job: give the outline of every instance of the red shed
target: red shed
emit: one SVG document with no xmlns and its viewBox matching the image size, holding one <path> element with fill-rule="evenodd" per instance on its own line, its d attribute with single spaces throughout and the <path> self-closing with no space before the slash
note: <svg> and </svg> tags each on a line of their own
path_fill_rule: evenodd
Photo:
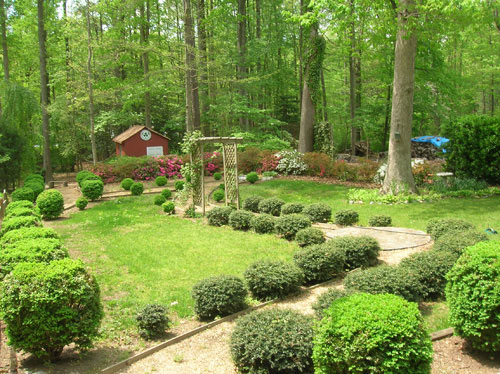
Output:
<svg viewBox="0 0 500 374">
<path fill-rule="evenodd" d="M 116 144 L 116 154 L 119 156 L 134 156 L 136 157 L 145 155 L 152 156 L 168 155 L 168 137 L 156 131 L 145 126 L 135 125 L 112 139 Z"/>
</svg>

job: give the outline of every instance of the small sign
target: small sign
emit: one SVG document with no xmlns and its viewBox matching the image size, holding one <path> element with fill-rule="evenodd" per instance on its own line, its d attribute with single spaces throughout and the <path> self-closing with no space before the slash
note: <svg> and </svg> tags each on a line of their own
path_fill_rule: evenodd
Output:
<svg viewBox="0 0 500 374">
<path fill-rule="evenodd" d="M 150 156 L 161 156 L 164 154 L 163 151 L 163 146 L 156 146 L 152 147 L 147 147 L 147 155 Z"/>
</svg>

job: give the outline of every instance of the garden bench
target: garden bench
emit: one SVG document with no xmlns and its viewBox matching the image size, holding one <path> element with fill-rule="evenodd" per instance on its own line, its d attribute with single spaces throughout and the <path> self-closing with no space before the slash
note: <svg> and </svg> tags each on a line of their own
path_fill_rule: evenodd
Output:
<svg viewBox="0 0 500 374">
<path fill-rule="evenodd" d="M 54 188 L 56 184 L 61 184 L 65 187 L 69 186 L 68 185 L 68 181 L 60 181 L 52 180 L 54 181 L 49 181 L 48 184 L 49 188 Z"/>
</svg>

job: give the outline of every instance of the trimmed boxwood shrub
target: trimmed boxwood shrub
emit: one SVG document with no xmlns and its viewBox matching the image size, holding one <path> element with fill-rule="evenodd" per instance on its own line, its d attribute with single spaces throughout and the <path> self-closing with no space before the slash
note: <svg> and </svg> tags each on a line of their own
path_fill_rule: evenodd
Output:
<svg viewBox="0 0 500 374">
<path fill-rule="evenodd" d="M 15 189 L 12 193 L 12 201 L 14 202 L 24 200 L 31 201 L 31 202 L 35 201 L 34 194 L 33 190 L 31 188 L 27 187 L 22 187 Z"/>
<path fill-rule="evenodd" d="M 218 189 L 216 190 L 215 190 L 212 196 L 213 196 L 213 198 L 216 202 L 220 202 L 221 201 L 225 198 L 225 194 L 224 190 Z"/>
<path fill-rule="evenodd" d="M 133 183 L 134 185 L 134 180 L 130 178 L 124 178 L 121 182 L 120 186 L 125 190 L 130 190 L 130 189 Z"/>
<path fill-rule="evenodd" d="M 298 214 L 289 214 L 277 218 L 276 220 L 275 227 L 277 234 L 288 240 L 294 240 L 296 233 L 300 230 L 311 226 L 311 222 L 307 216 Z"/>
<path fill-rule="evenodd" d="M 270 300 L 282 297 L 294 292 L 298 291 L 300 286 L 303 282 L 304 276 L 300 268 L 290 263 L 279 261 L 262 260 L 253 263 L 244 271 L 244 277 L 250 291 L 255 298 L 259 300 Z"/>
<path fill-rule="evenodd" d="M 91 175 L 95 175 L 93 173 L 87 170 L 83 170 L 79 172 L 78 172 L 76 176 L 76 182 L 77 182 L 80 187 L 81 185 L 81 183 L 84 178 Z"/>
<path fill-rule="evenodd" d="M 144 188 L 143 184 L 139 182 L 134 182 L 130 188 L 131 194 L 135 196 L 139 196 L 143 194 Z"/>
<path fill-rule="evenodd" d="M 331 279 L 341 273 L 343 270 L 345 260 L 343 251 L 339 250 L 335 250 L 327 246 L 321 245 L 313 245 L 297 251 L 293 256 L 295 264 L 303 271 L 306 282 L 310 284 L 322 282 Z"/>
<path fill-rule="evenodd" d="M 359 220 L 359 215 L 356 211 L 348 209 L 344 210 L 340 210 L 335 213 L 335 224 L 345 226 L 350 226 L 358 222 Z"/>
<path fill-rule="evenodd" d="M 93 339 L 98 336 L 99 326 L 103 316 L 99 287 L 94 277 L 87 273 L 82 262 L 66 259 L 53 261 L 48 264 L 42 263 L 20 263 L 14 269 L 4 280 L 0 286 L 0 314 L 7 327 L 9 338 L 9 344 L 16 349 L 21 349 L 38 357 L 47 357 L 54 361 L 61 353 L 65 345 L 74 343 L 78 349 L 91 348 Z"/>
<path fill-rule="evenodd" d="M 295 238 L 299 246 L 303 247 L 312 245 L 317 244 L 321 244 L 325 242 L 325 238 L 322 231 L 320 229 L 312 227 L 302 229 L 297 232 Z"/>
<path fill-rule="evenodd" d="M 316 302 L 314 303 L 312 307 L 315 312 L 317 318 L 319 319 L 323 318 L 325 312 L 331 305 L 334 301 L 340 298 L 352 295 L 352 292 L 343 289 L 331 288 L 325 292 L 318 297 Z"/>
<path fill-rule="evenodd" d="M 388 227 L 392 225 L 392 219 L 390 216 L 386 215 L 376 215 L 369 218 L 369 226 L 376 227 Z"/>
<path fill-rule="evenodd" d="M 275 220 L 276 220 L 273 216 L 266 214 L 262 214 L 254 216 L 253 215 L 251 222 L 251 226 L 256 233 L 262 234 L 273 233 L 275 230 Z"/>
<path fill-rule="evenodd" d="M 166 177 L 164 176 L 157 176 L 155 180 L 155 184 L 160 187 L 166 185 L 168 181 Z"/>
<path fill-rule="evenodd" d="M 250 212 L 241 210 L 237 210 L 232 212 L 229 216 L 229 220 L 228 222 L 231 227 L 236 230 L 242 230 L 244 231 L 250 229 L 251 225 L 251 221 L 254 215 Z"/>
<path fill-rule="evenodd" d="M 64 201 L 63 196 L 60 191 L 54 189 L 46 190 L 39 195 L 36 201 L 36 204 L 39 209 L 41 214 L 44 219 L 53 219 L 58 217 L 63 212 L 64 208 Z"/>
<path fill-rule="evenodd" d="M 36 174 L 32 173 L 34 174 L 29 174 L 24 178 L 24 182 L 25 184 L 31 181 L 35 181 L 42 184 L 43 186 L 45 183 L 45 181 L 43 176 L 39 174 Z"/>
<path fill-rule="evenodd" d="M 45 227 L 24 227 L 19 229 L 10 231 L 8 232 L 0 238 L 0 244 L 3 246 L 14 243 L 18 241 L 30 239 L 47 238 L 51 238 L 60 239 L 60 237 L 54 229 Z"/>
<path fill-rule="evenodd" d="M 454 327 L 457 334 L 470 342 L 473 348 L 487 352 L 500 352 L 500 241 L 490 241 L 479 243 L 466 249 L 447 275 L 446 298 L 450 311 L 450 322 Z"/>
<path fill-rule="evenodd" d="M 76 200 L 75 204 L 76 206 L 79 210 L 84 210 L 87 206 L 88 205 L 88 201 L 86 197 L 80 197 Z"/>
<path fill-rule="evenodd" d="M 310 218 L 311 222 L 327 222 L 331 219 L 332 211 L 331 207 L 326 204 L 322 203 L 316 203 L 305 207 L 302 213 Z"/>
<path fill-rule="evenodd" d="M 89 179 L 85 179 L 82 183 L 82 185 L 81 190 L 84 197 L 91 200 L 98 200 L 102 196 L 104 188 L 104 186 L 103 182 L 99 180 Z"/>
<path fill-rule="evenodd" d="M 19 208 L 28 208 L 32 210 L 35 210 L 35 206 L 34 206 L 33 202 L 26 200 L 20 200 L 18 201 L 10 202 L 5 209 L 5 215 L 8 215 L 11 211 L 12 210 Z"/>
<path fill-rule="evenodd" d="M 243 205 L 243 209 L 249 211 L 256 213 L 260 212 L 259 211 L 259 204 L 264 198 L 260 196 L 253 195 L 244 200 Z"/>
<path fill-rule="evenodd" d="M 185 182 L 183 181 L 177 180 L 179 181 L 175 181 L 174 186 L 175 190 L 178 191 L 183 190 L 184 188 Z"/>
<path fill-rule="evenodd" d="M 259 180 L 258 174 L 255 172 L 251 172 L 246 175 L 246 181 L 247 181 L 252 184 L 253 184 Z"/>
<path fill-rule="evenodd" d="M 430 235 L 433 240 L 437 240 L 441 236 L 446 233 L 453 232 L 459 232 L 464 231 L 475 230 L 475 227 L 470 223 L 466 221 L 459 219 L 454 219 L 431 219 L 427 225 L 426 232 Z"/>
<path fill-rule="evenodd" d="M 175 205 L 172 201 L 168 201 L 164 203 L 163 202 L 162 207 L 163 211 L 168 214 L 175 214 Z"/>
<path fill-rule="evenodd" d="M 101 177 L 98 176 L 92 173 L 91 174 L 85 175 L 81 180 L 79 184 L 80 187 L 82 187 L 86 181 L 92 181 L 96 180 L 99 181 L 103 182 L 102 181 Z"/>
<path fill-rule="evenodd" d="M 29 188 L 33 191 L 34 195 L 34 199 L 35 201 L 39 194 L 45 190 L 45 185 L 35 180 L 32 180 L 24 183 L 24 187 Z"/>
<path fill-rule="evenodd" d="M 258 211 L 262 213 L 270 214 L 274 216 L 279 216 L 281 212 L 281 208 L 285 203 L 284 201 L 278 198 L 268 198 L 261 200 L 258 204 Z"/>
<path fill-rule="evenodd" d="M 420 313 L 416 304 L 408 302 L 395 295 L 379 295 L 358 294 L 338 299 L 324 312 L 325 316 L 315 327 L 315 332 L 313 354 L 313 360 L 316 373 L 359 373 L 382 374 L 394 373 L 403 374 L 430 374 L 433 351 L 430 337 L 426 330 Z"/>
<path fill-rule="evenodd" d="M 145 339 L 153 339 L 158 338 L 164 335 L 165 331 L 168 327 L 170 322 L 168 316 L 168 310 L 165 306 L 157 304 L 147 304 L 136 316 L 136 320 L 139 332 L 139 335 Z"/>
<path fill-rule="evenodd" d="M 160 206 L 166 202 L 165 196 L 164 198 L 162 195 L 156 195 L 154 198 L 154 204 Z"/>
<path fill-rule="evenodd" d="M 13 217 L 3 220 L 0 235 L 1 236 L 5 235 L 7 232 L 25 227 L 31 227 L 40 225 L 40 218 L 33 216 L 21 216 L 17 217 Z"/>
<path fill-rule="evenodd" d="M 343 236 L 334 238 L 326 242 L 326 245 L 330 246 L 333 248 L 344 250 L 346 260 L 345 267 L 346 270 L 352 270 L 359 267 L 369 267 L 377 264 L 378 260 L 378 256 L 381 249 L 378 243 L 374 238 L 367 236 Z"/>
<path fill-rule="evenodd" d="M 436 240 L 434 244 L 433 249 L 437 251 L 449 251 L 454 253 L 458 256 L 460 256 L 465 248 L 476 244 L 480 242 L 489 240 L 488 236 L 484 233 L 473 230 L 465 230 L 467 231 L 445 233 Z"/>
<path fill-rule="evenodd" d="M 32 216 L 36 217 L 40 219 L 41 218 L 39 214 L 38 210 L 31 208 L 26 208 L 20 207 L 18 208 L 12 209 L 5 215 L 4 220 L 7 220 L 14 217 L 28 216 Z"/>
<path fill-rule="evenodd" d="M 219 172 L 215 172 L 213 175 L 214 180 L 216 180 L 217 181 L 222 179 L 222 174 Z"/>
<path fill-rule="evenodd" d="M 227 207 L 216 207 L 210 210 L 207 214 L 208 224 L 214 226 L 220 226 L 227 225 L 229 222 L 229 218 L 232 212 L 234 211 L 233 208 L 229 207 L 225 206 Z"/>
<path fill-rule="evenodd" d="M 311 318 L 292 310 L 274 308 L 261 311 L 255 311 L 238 319 L 230 340 L 230 346 L 233 362 L 241 373 L 274 373 L 278 374 L 293 373 L 306 373 L 312 371 L 312 343 L 313 331 Z"/>
<path fill-rule="evenodd" d="M 195 303 L 195 313 L 202 319 L 212 319 L 218 316 L 222 317 L 242 310 L 245 306 L 245 299 L 247 295 L 247 290 L 243 281 L 238 277 L 230 275 L 221 275 L 204 279 L 195 284 L 191 293 Z"/>
<path fill-rule="evenodd" d="M 162 196 L 167 200 L 171 198 L 172 194 L 172 193 L 170 189 L 165 189 L 161 191 L 161 196 Z"/>
<path fill-rule="evenodd" d="M 298 203 L 285 203 L 281 208 L 281 215 L 293 214 L 297 214 L 302 213 L 302 212 L 304 209 L 304 204 Z"/>
</svg>

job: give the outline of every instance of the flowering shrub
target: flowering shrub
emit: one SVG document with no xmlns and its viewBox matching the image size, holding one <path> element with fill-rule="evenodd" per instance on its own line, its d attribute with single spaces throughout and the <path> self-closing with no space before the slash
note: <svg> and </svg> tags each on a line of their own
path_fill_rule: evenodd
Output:
<svg viewBox="0 0 500 374">
<path fill-rule="evenodd" d="M 103 182 L 103 183 L 107 184 L 108 183 L 113 183 L 120 179 L 118 177 L 114 172 L 114 168 L 113 165 L 106 164 L 102 163 L 97 164 L 90 167 L 90 171 L 94 174 L 100 177 Z"/>
<path fill-rule="evenodd" d="M 323 153 L 314 152 L 304 153 L 304 161 L 308 167 L 307 174 L 313 176 L 326 177 L 331 176 L 332 170 L 332 166 L 333 162 L 331 158 L 327 155 Z"/>
<path fill-rule="evenodd" d="M 216 172 L 220 171 L 222 168 L 222 157 L 219 152 L 208 152 L 204 154 L 204 161 L 205 175 L 210 176 L 211 176 Z"/>
<path fill-rule="evenodd" d="M 307 166 L 304 161 L 303 155 L 297 151 L 293 150 L 291 151 L 282 151 L 276 154 L 279 160 L 276 171 L 285 175 L 298 175 L 302 174 L 307 170 Z"/>
<path fill-rule="evenodd" d="M 261 166 L 255 170 L 259 173 L 276 171 L 279 161 L 279 159 L 275 153 L 270 151 L 264 151 L 261 153 L 261 157 L 262 157 L 260 162 Z"/>
<path fill-rule="evenodd" d="M 357 172 L 357 168 L 352 164 L 347 163 L 343 160 L 337 160 L 332 166 L 332 176 L 337 178 L 342 181 L 355 181 L 358 179 Z"/>
</svg>

